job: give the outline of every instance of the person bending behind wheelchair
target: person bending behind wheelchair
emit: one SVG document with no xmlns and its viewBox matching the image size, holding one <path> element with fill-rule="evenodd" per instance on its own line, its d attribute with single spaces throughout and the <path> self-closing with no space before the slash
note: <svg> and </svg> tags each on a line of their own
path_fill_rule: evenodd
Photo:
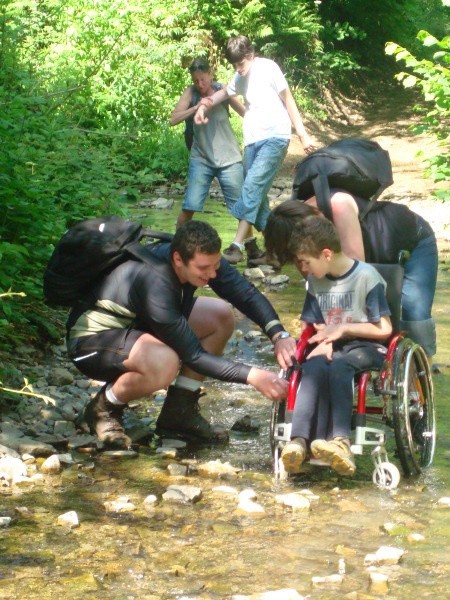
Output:
<svg viewBox="0 0 450 600">
<path fill-rule="evenodd" d="M 200 382 L 207 376 L 226 381 L 251 385 L 269 399 L 276 400 L 286 397 L 287 384 L 273 372 L 222 358 L 221 354 L 234 329 L 235 322 L 229 303 L 259 325 L 275 345 L 274 352 L 281 369 L 289 367 L 296 343 L 284 329 L 273 307 L 266 298 L 220 255 L 221 241 L 215 229 L 203 222 L 192 221 L 180 226 L 171 242 L 147 247 L 149 252 L 148 262 L 129 260 L 119 265 L 101 280 L 81 309 L 74 309 L 69 316 L 67 343 L 70 357 L 79 370 L 86 376 L 106 383 L 84 411 L 84 419 L 91 432 L 108 446 L 127 447 L 132 443 L 122 427 L 123 410 L 130 401 L 146 396 L 171 384 L 158 419 L 156 431 L 161 436 L 168 435 L 206 441 L 218 441 L 228 438 L 223 427 L 213 426 L 199 413 Z M 194 297 L 195 290 L 207 284 L 222 298 Z"/>
<path fill-rule="evenodd" d="M 307 293 L 301 316 L 302 326 L 312 325 L 316 332 L 310 339 L 311 349 L 302 367 L 302 375 L 294 409 L 291 438 L 280 456 L 288 473 L 298 473 L 310 447 L 312 455 L 328 464 L 340 475 L 353 475 L 356 467 L 351 450 L 350 434 L 353 402 L 353 378 L 358 372 L 381 368 L 388 350 L 383 344 L 392 333 L 390 312 L 385 293 L 386 283 L 373 266 L 351 258 L 342 251 L 339 236 L 333 224 L 322 216 L 314 215 L 304 219 L 303 224 L 294 226 L 288 248 L 294 265 L 307 277 Z"/>
</svg>

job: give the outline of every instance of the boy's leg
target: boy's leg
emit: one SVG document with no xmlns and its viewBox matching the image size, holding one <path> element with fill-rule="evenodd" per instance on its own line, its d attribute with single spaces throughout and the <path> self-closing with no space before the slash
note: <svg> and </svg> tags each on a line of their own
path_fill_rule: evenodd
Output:
<svg viewBox="0 0 450 600">
<path fill-rule="evenodd" d="M 201 212 L 206 198 L 208 194 L 212 181 L 217 171 L 199 159 L 190 159 L 187 181 L 187 188 L 184 200 L 183 199 L 182 209 L 178 215 L 176 227 L 178 228 L 186 222 L 191 220 L 195 212 Z"/>
<path fill-rule="evenodd" d="M 281 456 L 286 471 L 292 474 L 299 473 L 307 452 L 307 441 L 312 439 L 312 433 L 316 431 L 318 418 L 328 421 L 328 386 L 327 363 L 326 358 L 320 356 L 305 361 L 302 366 L 302 375 L 297 393 L 292 423 L 291 440 L 283 449 Z M 318 408 L 321 399 L 324 399 L 323 406 L 325 414 L 319 415 Z"/>
</svg>

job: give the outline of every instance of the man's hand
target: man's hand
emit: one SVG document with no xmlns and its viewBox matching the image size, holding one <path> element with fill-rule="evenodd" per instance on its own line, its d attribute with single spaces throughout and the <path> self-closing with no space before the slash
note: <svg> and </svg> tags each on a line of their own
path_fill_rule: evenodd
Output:
<svg viewBox="0 0 450 600">
<path fill-rule="evenodd" d="M 288 382 L 284 379 L 279 377 L 276 373 L 254 367 L 252 367 L 247 379 L 247 383 L 251 385 L 260 392 L 267 398 L 274 401 L 282 400 L 287 397 L 288 387 Z"/>
<path fill-rule="evenodd" d="M 296 347 L 296 342 L 293 337 L 289 337 L 284 339 L 277 341 L 274 347 L 274 353 L 277 361 L 280 367 L 285 370 L 293 365 L 292 357 L 294 356 Z"/>
</svg>

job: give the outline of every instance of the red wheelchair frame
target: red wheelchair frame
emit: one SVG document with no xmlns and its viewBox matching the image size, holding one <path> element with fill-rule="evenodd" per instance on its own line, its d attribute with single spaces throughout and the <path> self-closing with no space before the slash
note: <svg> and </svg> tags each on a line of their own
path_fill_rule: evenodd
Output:
<svg viewBox="0 0 450 600">
<path fill-rule="evenodd" d="M 386 440 L 388 429 L 393 429 L 396 445 L 396 453 L 406 477 L 420 472 L 431 464 L 434 456 L 436 438 L 434 396 L 431 373 L 427 357 L 422 347 L 407 337 L 405 332 L 396 332 L 390 339 L 384 364 L 380 371 L 366 371 L 354 378 L 356 394 L 352 422 L 355 433 L 351 451 L 356 455 L 362 454 L 365 446 L 372 447 L 371 456 L 375 467 L 372 478 L 374 483 L 381 488 L 394 489 L 400 481 L 400 472 L 396 465 L 388 460 L 386 448 Z M 316 332 L 310 325 L 302 333 L 295 352 L 295 365 L 285 376 L 290 380 L 287 401 L 273 404 L 271 417 L 270 436 L 276 478 L 287 477 L 281 458 L 281 451 L 290 438 L 292 418 L 301 377 L 301 365 L 306 358 L 310 337 Z M 369 421 L 376 423 L 378 427 L 367 427 Z M 311 464 L 322 464 L 314 459 L 310 459 Z"/>
</svg>

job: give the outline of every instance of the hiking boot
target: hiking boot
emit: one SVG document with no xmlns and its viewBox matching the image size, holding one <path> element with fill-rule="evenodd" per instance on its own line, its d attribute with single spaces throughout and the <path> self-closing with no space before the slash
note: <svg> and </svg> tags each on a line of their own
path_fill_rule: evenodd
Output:
<svg viewBox="0 0 450 600">
<path fill-rule="evenodd" d="M 113 404 L 107 400 L 105 392 L 106 386 L 104 386 L 90 402 L 86 406 L 84 412 L 84 420 L 92 434 L 94 434 L 106 445 L 117 448 L 128 449 L 132 443 L 131 439 L 126 435 L 122 423 L 122 419 L 125 406 L 118 406 Z"/>
<path fill-rule="evenodd" d="M 192 391 L 181 388 L 170 386 L 159 416 L 157 420 L 155 433 L 161 437 L 174 437 L 186 439 L 191 441 L 216 442 L 228 441 L 228 433 L 224 427 L 220 425 L 212 425 L 200 414 L 199 399 L 205 393 L 200 390 Z"/>
<path fill-rule="evenodd" d="M 262 265 L 271 265 L 274 269 L 279 270 L 281 267 L 280 263 L 274 259 L 269 258 L 266 252 L 260 249 L 257 244 L 256 238 L 251 238 L 243 243 L 247 254 L 247 267 L 256 267 Z"/>
<path fill-rule="evenodd" d="M 232 243 L 230 246 L 223 251 L 222 255 L 229 263 L 234 265 L 243 260 L 243 254 L 239 247 Z"/>
<path fill-rule="evenodd" d="M 301 438 L 295 438 L 286 444 L 281 454 L 281 459 L 287 473 L 294 474 L 300 473 L 301 469 L 301 466 L 305 460 L 306 456 L 306 442 Z"/>
<path fill-rule="evenodd" d="M 323 461 L 327 464 L 340 475 L 353 475 L 356 470 L 355 460 L 350 448 L 350 439 L 342 437 L 337 437 L 330 441 L 322 440 L 314 440 L 311 444 L 311 451 L 314 457 Z"/>
</svg>

